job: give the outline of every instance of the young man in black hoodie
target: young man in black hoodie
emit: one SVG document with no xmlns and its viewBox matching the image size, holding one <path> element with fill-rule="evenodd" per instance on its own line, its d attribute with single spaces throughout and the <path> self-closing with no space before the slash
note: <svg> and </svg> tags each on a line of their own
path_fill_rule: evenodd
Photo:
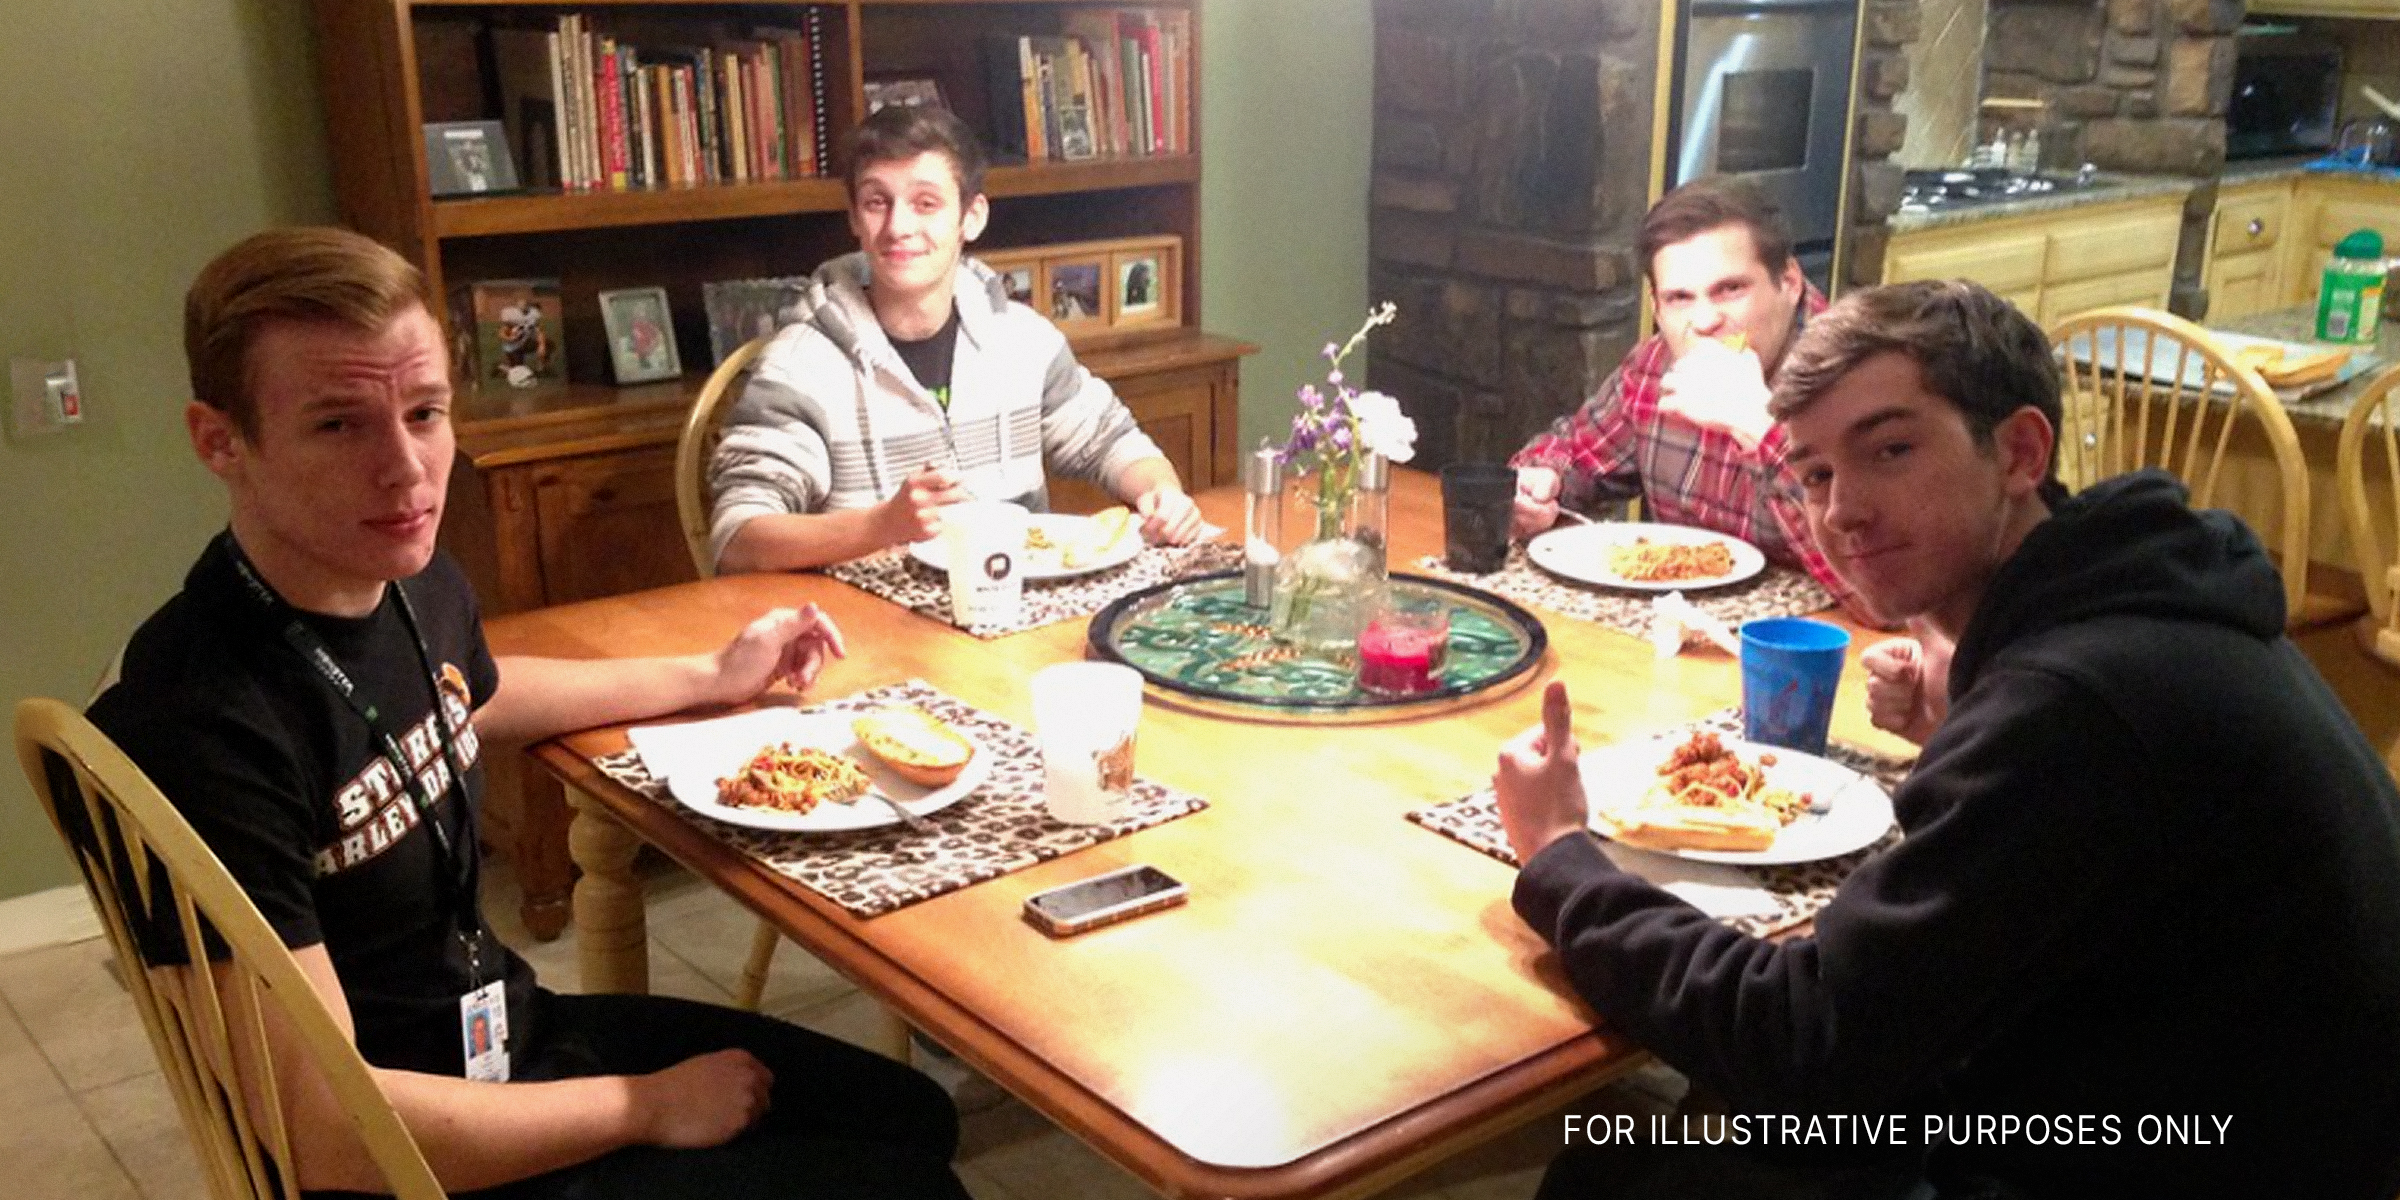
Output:
<svg viewBox="0 0 2400 1200">
<path fill-rule="evenodd" d="M 2400 800 L 2382 762 L 2288 638 L 2276 571 L 2251 533 L 2230 514 L 2192 511 L 2174 480 L 2148 471 L 2106 481 L 2068 500 L 2053 476 L 2060 389 L 2049 345 L 2028 319 L 1971 283 L 1922 283 L 1853 293 L 1808 327 L 1779 379 L 1775 403 L 1818 543 L 1877 614 L 1953 641 L 1948 710 L 1894 801 L 1905 839 L 1857 868 L 1805 937 L 1770 942 L 1741 935 L 1608 862 L 1586 834 L 1565 687 L 1551 686 L 1541 727 L 1503 749 L 1496 776 L 1502 817 L 1522 863 L 1515 908 L 1558 949 L 1572 983 L 1602 1018 L 1747 1113 L 1903 1115 L 1897 1152 L 1833 1166 L 1817 1151 L 1667 1147 L 1569 1153 L 1553 1166 L 1542 1195 L 2391 1197 L 2400 1186 Z"/>
</svg>

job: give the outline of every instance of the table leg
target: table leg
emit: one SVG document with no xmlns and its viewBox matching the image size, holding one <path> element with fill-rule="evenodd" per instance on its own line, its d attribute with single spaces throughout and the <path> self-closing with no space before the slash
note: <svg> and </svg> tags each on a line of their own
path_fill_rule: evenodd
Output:
<svg viewBox="0 0 2400 1200">
<path fill-rule="evenodd" d="M 913 1063 L 910 1041 L 911 1027 L 888 1005 L 876 1004 L 878 1018 L 874 1043 L 867 1048 L 905 1065 Z"/>
<path fill-rule="evenodd" d="M 574 816 L 569 835 L 571 855 L 583 874 L 573 890 L 573 909 L 584 992 L 647 994 L 648 964 L 644 899 L 632 868 L 639 841 L 597 801 L 576 789 L 567 790 Z"/>
</svg>

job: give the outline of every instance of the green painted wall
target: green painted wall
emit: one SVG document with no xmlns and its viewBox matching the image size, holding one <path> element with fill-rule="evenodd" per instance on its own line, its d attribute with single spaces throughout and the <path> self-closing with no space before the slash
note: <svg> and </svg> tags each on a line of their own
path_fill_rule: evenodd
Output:
<svg viewBox="0 0 2400 1200">
<path fill-rule="evenodd" d="M 190 453 L 180 415 L 186 392 L 180 343 L 180 297 L 197 268 L 232 241 L 267 224 L 326 219 L 332 213 L 305 5 L 267 0 L 81 0 L 15 6 L 0 51 L 0 308 L 0 357 L 77 358 L 91 415 L 83 426 L 34 440 L 0 439 L 0 701 L 41 694 L 81 701 L 125 634 L 174 589 L 187 562 L 223 517 L 222 491 Z M 72 882 L 71 868 L 10 755 L 0 775 L 0 898 Z"/>
<path fill-rule="evenodd" d="M 1254 447 L 1263 434 L 1283 440 L 1301 383 L 1324 380 L 1323 344 L 1347 338 L 1366 313 L 1367 207 L 1372 130 L 1372 17 L 1370 0 L 1202 0 L 1201 19 L 1204 177 L 1201 218 L 1203 307 L 1208 328 L 1261 346 L 1243 367 L 1242 447 Z M 1350 374 L 1363 379 L 1364 363 L 1352 363 Z"/>
<path fill-rule="evenodd" d="M 332 216 L 306 7 L 272 0 L 186 0 L 172 4 L 89 0 L 22 6 L 0 51 L 0 329 L 0 357 L 77 357 L 92 415 L 83 427 L 37 440 L 0 442 L 0 700 L 39 694 L 81 700 L 126 632 L 173 590 L 196 548 L 223 520 L 222 491 L 193 459 L 181 427 L 180 295 L 199 266 L 228 244 L 259 227 Z M 1322 373 L 1317 347 L 1352 330 L 1363 313 L 1371 56 L 1369 0 L 1204 0 L 1201 6 L 1206 180 L 1202 199 L 1203 285 L 1208 326 L 1263 347 L 1245 366 L 1244 444 L 1288 421 L 1294 389 Z M 0 772 L 0 898 L 71 882 L 70 869 L 14 766 Z"/>
</svg>

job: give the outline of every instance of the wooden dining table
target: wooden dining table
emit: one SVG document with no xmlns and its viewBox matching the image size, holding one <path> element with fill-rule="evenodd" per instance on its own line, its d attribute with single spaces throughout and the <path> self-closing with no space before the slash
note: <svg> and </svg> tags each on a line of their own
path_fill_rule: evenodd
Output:
<svg viewBox="0 0 2400 1200">
<path fill-rule="evenodd" d="M 1544 612 L 1547 657 L 1511 691 L 1379 723 L 1327 725 L 1237 717 L 1180 707 L 1153 691 L 1139 728 L 1137 772 L 1207 799 L 1201 812 L 864 920 L 717 839 L 686 812 L 635 793 L 593 764 L 629 745 L 624 727 L 578 732 L 535 748 L 536 761 L 564 781 L 577 808 L 570 843 L 582 873 L 573 904 L 586 990 L 646 991 L 646 933 L 632 860 L 640 843 L 655 846 L 764 918 L 896 1013 L 1164 1196 L 1305 1197 L 1367 1195 L 1582 1094 L 1647 1061 L 1640 1048 L 1602 1025 L 1572 991 L 1553 952 L 1510 908 L 1514 868 L 1403 818 L 1407 811 L 1459 798 L 1488 784 L 1500 743 L 1537 722 L 1542 683 L 1568 681 L 1579 739 L 1588 746 L 1653 733 L 1737 702 L 1738 665 L 1715 649 L 1660 658 L 1646 639 Z M 1029 674 L 1044 665 L 1086 657 L 1084 619 L 984 640 L 812 572 L 729 577 L 500 617 L 487 627 L 494 653 L 589 657 L 696 652 L 717 647 L 763 609 L 815 602 L 842 626 L 850 654 L 824 671 L 802 704 L 912 679 L 1030 730 Z M 1157 866 L 1189 886 L 1189 903 L 1071 939 L 1053 940 L 1020 918 L 1027 895 L 1137 862 Z M 1395 570 L 1442 550 L 1439 489 L 1428 474 L 1396 470 L 1389 519 Z M 1866 722 L 1854 636 L 1834 737 L 1888 752 L 1902 747 Z M 1239 529 L 1242 495 L 1220 488 L 1198 498 L 1213 523 Z"/>
</svg>

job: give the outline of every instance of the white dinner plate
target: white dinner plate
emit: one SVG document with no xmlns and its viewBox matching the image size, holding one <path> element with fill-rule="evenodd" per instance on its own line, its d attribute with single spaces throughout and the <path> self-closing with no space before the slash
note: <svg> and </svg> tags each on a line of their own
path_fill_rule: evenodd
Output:
<svg viewBox="0 0 2400 1200">
<path fill-rule="evenodd" d="M 1765 555 L 1754 545 L 1729 535 L 1691 527 L 1653 523 L 1611 522 L 1561 526 L 1536 536 L 1527 544 L 1527 556 L 1540 568 L 1572 580 L 1614 588 L 1656 592 L 1698 590 L 1737 583 L 1755 576 L 1765 568 Z M 1608 552 L 1612 547 L 1638 540 L 1699 545 L 1718 543 L 1729 547 L 1733 569 L 1723 576 L 1669 581 L 1647 581 L 1624 578 L 1610 569 Z"/>
<path fill-rule="evenodd" d="M 1746 761 L 1756 763 L 1761 753 L 1774 755 L 1775 761 L 1766 768 L 1770 784 L 1808 794 L 1823 811 L 1804 812 L 1781 831 L 1773 845 L 1758 851 L 1635 848 L 1696 861 L 1743 865 L 1773 865 L 1805 863 L 1844 855 L 1871 845 L 1893 826 L 1894 816 L 1889 797 L 1874 781 L 1838 763 L 1786 748 L 1756 745 L 1728 735 L 1722 742 Z M 1657 779 L 1657 769 L 1689 735 L 1639 740 L 1596 748 L 1580 755 L 1581 774 L 1592 811 L 1637 803 Z M 1608 832 L 1597 822 L 1588 822 L 1605 838 Z"/>
<path fill-rule="evenodd" d="M 1063 561 L 1059 549 L 1089 535 L 1093 517 L 1073 514 L 1037 513 L 1028 515 L 1028 529 L 1042 531 L 1052 548 L 1027 550 L 1022 561 L 1022 577 L 1031 582 L 1075 577 L 1119 566 L 1138 556 L 1146 545 L 1139 531 L 1139 519 L 1128 522 L 1125 532 L 1098 557 L 1069 568 Z M 947 561 L 944 543 L 939 537 L 908 545 L 908 553 L 920 563 L 946 573 Z"/>
<path fill-rule="evenodd" d="M 765 746 L 781 741 L 855 758 L 866 768 L 873 789 L 897 801 L 919 817 L 939 811 L 974 791 L 990 774 L 989 750 L 980 745 L 958 778 L 942 788 L 929 789 L 900 777 L 866 751 L 850 729 L 855 713 L 804 713 L 787 708 L 745 713 L 720 736 L 682 737 L 668 756 L 664 774 L 671 795 L 689 809 L 716 820 L 763 830 L 817 833 L 873 829 L 901 823 L 896 812 L 865 794 L 848 803 L 823 803 L 806 813 L 727 806 L 718 801 L 718 781 L 736 772 Z M 656 772 L 653 752 L 637 738 L 637 746 Z M 671 727 L 661 733 L 689 732 L 690 727 Z"/>
</svg>

